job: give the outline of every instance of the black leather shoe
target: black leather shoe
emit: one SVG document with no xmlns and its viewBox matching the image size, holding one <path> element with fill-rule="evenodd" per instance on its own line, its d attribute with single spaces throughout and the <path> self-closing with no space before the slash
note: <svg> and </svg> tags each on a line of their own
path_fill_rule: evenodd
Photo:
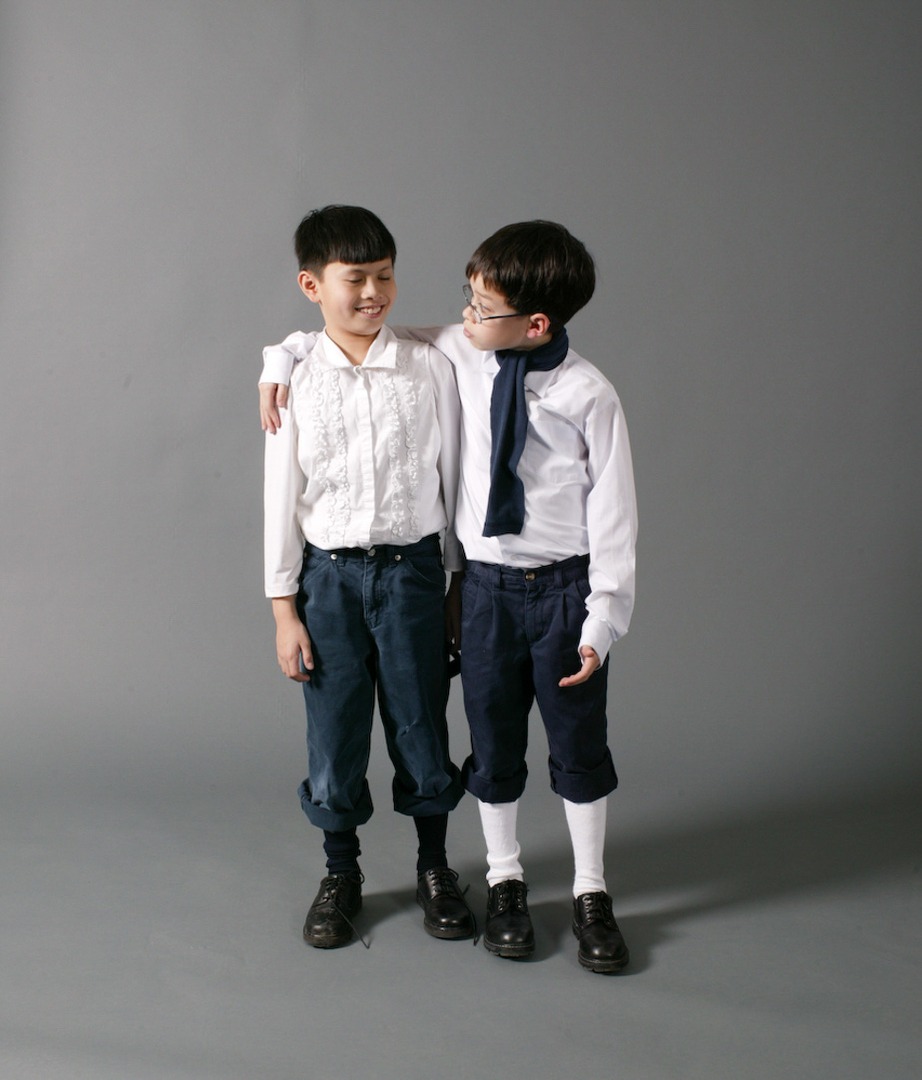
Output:
<svg viewBox="0 0 922 1080">
<path fill-rule="evenodd" d="M 449 868 L 433 868 L 418 876 L 416 898 L 424 913 L 424 928 L 432 936 L 443 939 L 461 939 L 471 937 L 474 933 L 474 918 L 458 885 L 458 874 Z"/>
<path fill-rule="evenodd" d="M 359 872 L 331 874 L 323 879 L 318 892 L 309 910 L 303 929 L 303 936 L 310 945 L 317 948 L 333 948 L 349 943 L 355 932 L 351 920 L 362 907 L 361 885 L 363 878 Z"/>
<path fill-rule="evenodd" d="M 578 959 L 583 968 L 599 973 L 612 974 L 624 968 L 629 960 L 629 951 L 612 912 L 612 900 L 606 892 L 584 893 L 573 901 L 574 914 L 572 928 L 579 942 Z"/>
<path fill-rule="evenodd" d="M 484 945 L 491 952 L 502 957 L 521 958 L 531 955 L 535 946 L 533 929 L 526 900 L 527 887 L 523 881 L 507 880 L 489 888 L 486 923 L 484 933 Z"/>
</svg>

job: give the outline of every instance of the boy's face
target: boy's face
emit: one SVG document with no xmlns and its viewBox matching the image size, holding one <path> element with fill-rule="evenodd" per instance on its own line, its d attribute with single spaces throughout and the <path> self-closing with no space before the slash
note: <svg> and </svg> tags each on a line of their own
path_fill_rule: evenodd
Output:
<svg viewBox="0 0 922 1080">
<path fill-rule="evenodd" d="M 463 309 L 463 333 L 475 348 L 484 351 L 507 350 L 530 350 L 545 342 L 550 336 L 546 333 L 549 323 L 545 316 L 514 312 L 503 294 L 486 284 L 481 275 L 476 274 L 469 281 L 474 300 Z M 481 316 L 482 321 L 477 321 L 476 314 Z M 494 316 L 511 316 L 498 318 Z"/>
<path fill-rule="evenodd" d="M 334 262 L 327 264 L 320 273 L 303 270 L 298 275 L 299 285 L 307 297 L 321 307 L 327 331 L 333 340 L 374 337 L 384 324 L 397 295 L 397 290 L 392 259 L 388 258 L 373 263 L 353 264 Z"/>
</svg>

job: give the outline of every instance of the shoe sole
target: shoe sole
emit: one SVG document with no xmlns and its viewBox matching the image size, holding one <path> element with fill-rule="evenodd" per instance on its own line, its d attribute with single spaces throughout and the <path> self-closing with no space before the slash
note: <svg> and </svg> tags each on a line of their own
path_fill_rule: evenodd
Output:
<svg viewBox="0 0 922 1080">
<path fill-rule="evenodd" d="M 474 933 L 472 928 L 445 928 L 430 925 L 424 921 L 424 928 L 429 935 L 442 940 L 457 940 L 470 939 Z"/>
<path fill-rule="evenodd" d="M 578 954 L 578 960 L 581 966 L 585 969 L 595 973 L 606 974 L 616 974 L 623 970 L 629 963 L 629 956 L 620 960 L 606 961 L 601 961 L 585 958 L 582 954 Z"/>
<path fill-rule="evenodd" d="M 330 949 L 344 946 L 353 940 L 354 935 L 350 934 L 348 938 L 340 938 L 332 940 L 312 937 L 305 933 L 303 935 L 305 942 L 315 948 L 322 949 Z"/>
<path fill-rule="evenodd" d="M 524 945 L 502 945 L 496 944 L 484 938 L 484 945 L 487 950 L 493 954 L 503 958 L 518 959 L 522 959 L 531 956 L 534 952 L 535 947 L 533 943 Z"/>
</svg>

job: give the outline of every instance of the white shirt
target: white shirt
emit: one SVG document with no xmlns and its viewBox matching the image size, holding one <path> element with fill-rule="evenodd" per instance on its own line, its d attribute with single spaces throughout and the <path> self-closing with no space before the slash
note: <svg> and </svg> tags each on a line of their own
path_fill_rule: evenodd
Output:
<svg viewBox="0 0 922 1080">
<path fill-rule="evenodd" d="M 479 352 L 464 338 L 460 324 L 445 327 L 397 329 L 397 333 L 433 343 L 453 363 L 461 402 L 461 476 L 455 525 L 467 559 L 516 567 L 534 567 L 589 553 L 589 590 L 580 645 L 590 645 L 604 660 L 612 643 L 627 632 L 634 604 L 637 512 L 628 432 L 618 396 L 608 380 L 591 364 L 571 350 L 561 365 L 549 372 L 527 372 L 525 379 L 528 425 L 526 444 L 517 468 L 525 493 L 525 518 L 521 534 L 482 537 L 490 483 L 489 468 L 491 444 L 490 409 L 493 381 L 500 367 L 493 352 Z M 293 363 L 309 346 L 310 336 L 293 335 L 279 346 L 265 350 L 262 382 L 287 383 Z"/>
<path fill-rule="evenodd" d="M 458 398 L 452 369 L 443 356 L 424 343 L 398 340 L 389 328 L 383 327 L 360 365 L 354 366 L 327 335 L 291 335 L 285 343 L 297 342 L 302 363 L 291 377 L 291 396 L 278 433 L 266 436 L 265 471 L 265 589 L 268 597 L 288 596 L 297 593 L 305 540 L 320 548 L 359 547 L 367 549 L 377 544 L 409 544 L 444 529 L 444 559 L 447 570 L 461 570 L 463 558 L 454 529 L 460 439 Z"/>
</svg>

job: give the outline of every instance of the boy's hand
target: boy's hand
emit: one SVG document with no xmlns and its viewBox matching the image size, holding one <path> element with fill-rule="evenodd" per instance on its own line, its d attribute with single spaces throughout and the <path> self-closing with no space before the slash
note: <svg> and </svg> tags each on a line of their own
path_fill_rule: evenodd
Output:
<svg viewBox="0 0 922 1080">
<path fill-rule="evenodd" d="M 295 624 L 286 624 L 277 628 L 277 656 L 280 668 L 287 677 L 298 682 L 310 682 L 310 672 L 314 667 L 310 637 L 305 626 L 298 620 Z"/>
<path fill-rule="evenodd" d="M 259 406 L 261 426 L 264 431 L 271 434 L 275 434 L 282 424 L 279 409 L 287 407 L 288 393 L 289 389 L 287 385 L 271 383 L 259 383 Z"/>
<path fill-rule="evenodd" d="M 587 681 L 600 666 L 600 661 L 597 653 L 589 646 L 584 646 L 579 649 L 582 660 L 582 665 L 579 672 L 574 675 L 563 678 L 559 681 L 559 687 L 573 686 Z"/>
<path fill-rule="evenodd" d="M 297 682 L 310 682 L 310 672 L 314 667 L 311 642 L 306 627 L 297 615 L 293 597 L 290 598 L 279 598 L 273 601 L 273 612 L 276 622 L 276 642 L 278 663 L 283 674 Z"/>
</svg>

